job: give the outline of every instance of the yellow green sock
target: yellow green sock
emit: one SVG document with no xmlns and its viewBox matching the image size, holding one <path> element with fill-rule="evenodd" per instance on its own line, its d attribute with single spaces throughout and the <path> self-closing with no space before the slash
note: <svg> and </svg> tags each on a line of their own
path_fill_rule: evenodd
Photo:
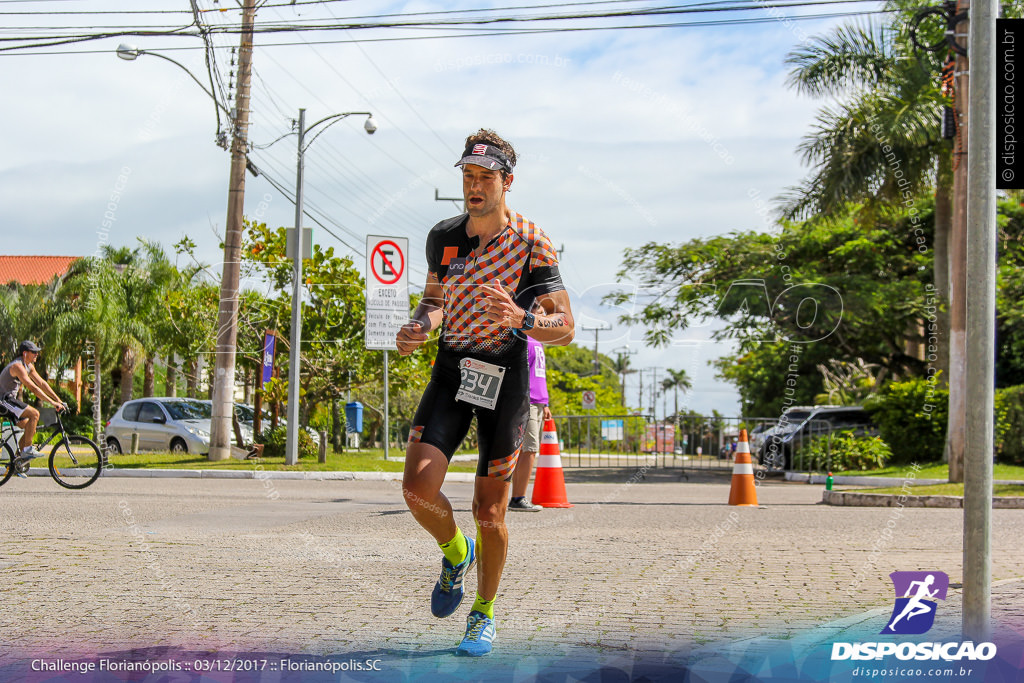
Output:
<svg viewBox="0 0 1024 683">
<path fill-rule="evenodd" d="M 478 611 L 484 614 L 489 618 L 493 619 L 494 615 L 494 609 L 493 607 L 494 599 L 486 600 L 477 592 L 476 598 L 470 611 Z"/>
<path fill-rule="evenodd" d="M 466 538 L 461 530 L 457 528 L 456 534 L 449 542 L 439 544 L 439 545 L 448 561 L 454 565 L 458 564 L 465 560 L 468 554 L 468 544 Z"/>
</svg>

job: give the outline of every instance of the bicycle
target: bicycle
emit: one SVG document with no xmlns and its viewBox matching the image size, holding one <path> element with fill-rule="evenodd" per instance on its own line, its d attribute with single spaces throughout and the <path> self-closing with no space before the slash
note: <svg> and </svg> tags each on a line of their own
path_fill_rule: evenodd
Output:
<svg viewBox="0 0 1024 683">
<path fill-rule="evenodd" d="M 91 440 L 83 436 L 67 433 L 58 412 L 55 423 L 42 428 L 54 431 L 43 443 L 36 446 L 37 450 L 42 451 L 57 437 L 49 456 L 48 466 L 51 477 L 61 486 L 70 489 L 82 489 L 92 484 L 101 475 L 104 465 L 104 456 L 100 448 Z M 17 446 L 15 424 L 7 415 L 0 418 L 0 439 L 2 443 L 0 450 L 0 486 L 7 482 L 14 473 L 27 473 L 31 465 L 31 461 L 16 464 Z M 10 431 L 5 431 L 6 425 L 10 425 Z"/>
</svg>

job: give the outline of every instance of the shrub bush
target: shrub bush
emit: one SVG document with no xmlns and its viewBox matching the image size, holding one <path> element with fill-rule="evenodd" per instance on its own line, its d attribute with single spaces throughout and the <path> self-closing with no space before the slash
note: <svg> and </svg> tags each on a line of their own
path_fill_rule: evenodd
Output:
<svg viewBox="0 0 1024 683">
<path fill-rule="evenodd" d="M 893 463 L 900 464 L 941 460 L 944 449 L 948 410 L 948 390 L 940 385 L 938 372 L 930 378 L 917 378 L 889 384 L 877 395 L 866 400 L 864 406 L 878 426 L 883 440 L 891 449 Z"/>
<path fill-rule="evenodd" d="M 995 441 L 996 457 L 1002 462 L 1009 464 L 1024 464 L 1024 384 L 997 390 L 995 394 L 995 419 L 996 425 Z"/>
<path fill-rule="evenodd" d="M 287 429 L 285 425 L 279 425 L 276 429 L 266 430 L 258 441 L 264 444 L 263 458 L 275 457 L 284 458 Z M 298 458 L 307 458 L 318 459 L 319 449 L 306 430 L 302 429 L 298 433 Z"/>
<path fill-rule="evenodd" d="M 813 470 L 824 471 L 868 470 L 885 467 L 892 458 L 892 452 L 889 446 L 881 437 L 857 436 L 850 429 L 832 433 L 830 448 L 828 436 L 814 437 L 801 453 L 805 466 Z"/>
</svg>

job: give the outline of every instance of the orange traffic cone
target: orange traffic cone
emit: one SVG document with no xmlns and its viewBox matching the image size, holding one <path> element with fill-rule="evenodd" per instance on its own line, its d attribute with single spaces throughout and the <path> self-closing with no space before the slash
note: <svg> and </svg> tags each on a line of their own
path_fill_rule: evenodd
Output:
<svg viewBox="0 0 1024 683">
<path fill-rule="evenodd" d="M 732 506 L 758 506 L 753 472 L 753 468 L 746 429 L 742 429 L 739 435 L 728 504 Z"/>
<path fill-rule="evenodd" d="M 553 419 L 547 419 L 544 424 L 541 444 L 536 465 L 535 477 L 532 500 L 533 504 L 553 508 L 567 508 L 574 507 L 568 502 L 567 497 L 555 423 Z"/>
</svg>

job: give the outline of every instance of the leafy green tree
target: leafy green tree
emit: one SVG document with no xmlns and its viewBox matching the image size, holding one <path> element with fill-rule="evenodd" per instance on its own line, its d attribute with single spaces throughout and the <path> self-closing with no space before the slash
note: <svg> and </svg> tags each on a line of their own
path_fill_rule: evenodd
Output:
<svg viewBox="0 0 1024 683">
<path fill-rule="evenodd" d="M 999 258 L 997 300 L 997 338 L 996 379 L 998 387 L 1007 387 L 1024 384 L 1024 207 L 1018 198 L 1014 201 L 1003 201 L 999 203 Z"/>
<path fill-rule="evenodd" d="M 356 392 L 354 398 L 379 411 L 383 404 L 383 353 L 366 351 L 364 344 L 365 310 L 365 283 L 350 258 L 335 255 L 333 247 L 324 248 L 314 243 L 313 256 L 303 266 L 304 288 L 300 416 L 306 425 L 320 404 L 335 401 L 350 389 Z M 269 230 L 265 224 L 249 222 L 242 247 L 248 273 L 265 277 L 271 291 L 261 302 L 260 337 L 264 324 L 278 328 L 285 344 L 280 352 L 287 356 L 290 325 L 293 271 L 292 262 L 285 258 L 286 233 L 284 228 Z M 403 357 L 396 353 L 389 354 L 389 410 L 392 424 L 398 426 L 401 418 L 411 418 L 420 394 L 429 378 L 431 357 L 436 345 L 430 344 L 426 352 Z M 366 422 L 371 434 L 379 434 L 383 416 L 370 409 Z"/>
<path fill-rule="evenodd" d="M 629 410 L 623 405 L 618 377 L 613 362 L 603 354 L 598 354 L 599 374 L 593 374 L 593 352 L 575 343 L 565 346 L 545 346 L 550 409 L 555 415 L 582 415 L 582 392 L 587 390 L 594 391 L 596 396 L 596 408 L 591 412 L 595 415 L 625 415 Z"/>
<path fill-rule="evenodd" d="M 110 415 L 114 395 L 113 386 L 104 381 L 104 369 L 116 366 L 121 359 L 121 341 L 124 336 L 124 301 L 116 295 L 120 275 L 110 260 L 94 257 L 88 257 L 73 263 L 60 292 L 67 305 L 53 320 L 53 329 L 58 344 L 69 353 L 76 353 L 86 358 L 93 390 L 93 403 L 98 406 L 95 414 L 94 435 L 102 434 L 103 418 Z"/>
<path fill-rule="evenodd" d="M 809 403 L 823 388 L 817 365 L 836 359 L 851 362 L 858 357 L 887 369 L 892 376 L 913 375 L 924 370 L 922 359 L 908 352 L 908 342 L 923 341 L 916 323 L 925 315 L 931 260 L 917 249 L 907 215 L 867 220 L 857 211 L 841 218 L 784 224 L 778 237 L 748 231 L 675 245 L 652 243 L 626 251 L 619 277 L 630 276 L 647 298 L 640 298 L 638 313 L 622 317 L 625 323 L 645 326 L 648 343 L 666 345 L 676 332 L 698 322 L 721 318 L 726 324 L 712 334 L 714 339 L 735 344 L 737 350 L 716 362 L 720 376 L 735 383 L 743 401 L 744 414 L 775 415 L 784 404 Z M 608 299 L 619 306 L 634 298 L 634 288 L 613 293 Z M 931 211 L 929 207 L 920 224 L 930 235 Z"/>
</svg>

